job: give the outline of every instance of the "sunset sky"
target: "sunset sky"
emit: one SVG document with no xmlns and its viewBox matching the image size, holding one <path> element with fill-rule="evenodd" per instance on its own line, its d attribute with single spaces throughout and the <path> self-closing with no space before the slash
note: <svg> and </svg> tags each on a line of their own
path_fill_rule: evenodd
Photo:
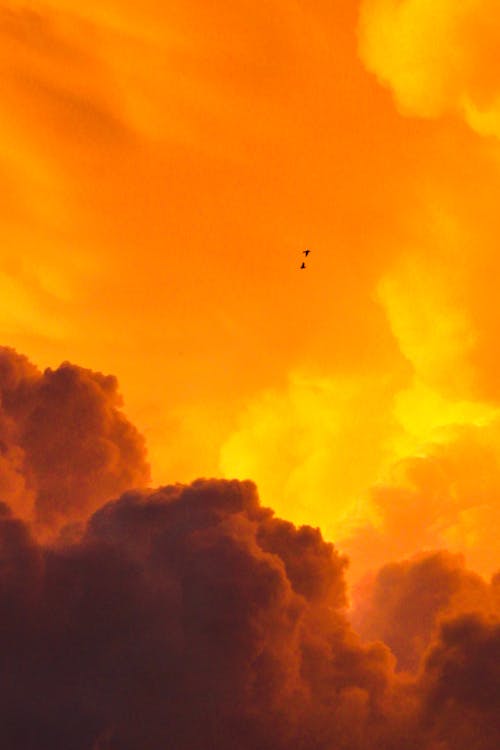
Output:
<svg viewBox="0 0 500 750">
<path fill-rule="evenodd" d="M 12 750 L 163 750 L 168 740 L 174 750 L 381 750 L 497 750 L 500 730 L 491 692 L 499 685 L 500 635 L 500 419 L 500 9 L 497 0 L 277 0 L 206 3 L 201 0 L 0 0 L 0 355 L 0 605 L 6 595 L 11 619 L 0 627 L 0 644 L 23 641 L 21 665 L 5 659 L 19 685 L 7 702 L 7 746 Z M 24 707 L 54 667 L 58 685 L 39 707 Z M 161 683 L 170 697 L 171 733 L 164 734 Z M 93 607 L 109 613 L 109 631 L 92 619 Z M 132 637 L 144 611 L 149 628 L 143 640 Z M 64 718 L 56 731 L 50 722 L 54 705 Z M 131 707 L 154 729 L 148 739 Z M 208 600 L 221 619 L 206 622 Z M 78 685 L 74 705 L 64 685 Z M 222 654 L 213 632 L 230 644 Z M 40 634 L 18 622 L 40 622 Z M 352 624 L 337 613 L 350 607 Z"/>
<path fill-rule="evenodd" d="M 489 496 L 477 498 L 468 486 L 460 488 L 453 512 L 426 519 L 443 541 L 469 554 L 475 565 L 489 574 L 497 563 L 482 541 L 482 522 L 493 512 L 498 523 L 500 358 L 497 352 L 498 194 L 500 187 L 500 82 L 496 62 L 500 23 L 495 2 L 439 0 L 292 3 L 275 0 L 256 7 L 253 3 L 139 2 L 123 0 L 82 2 L 2 2 L 0 22 L 3 92 L 0 104 L 1 211 L 0 338 L 43 368 L 68 360 L 118 377 L 127 415 L 146 437 L 154 484 L 190 480 L 203 475 L 256 480 L 262 498 L 290 520 L 320 525 L 329 539 L 350 535 L 353 526 L 384 523 L 372 498 L 380 484 L 406 488 L 404 461 L 434 464 L 472 444 L 470 462 L 479 462 Z M 306 272 L 298 270 L 304 247 L 312 248 Z M 446 492 L 452 492 L 460 477 L 448 477 Z"/>
</svg>

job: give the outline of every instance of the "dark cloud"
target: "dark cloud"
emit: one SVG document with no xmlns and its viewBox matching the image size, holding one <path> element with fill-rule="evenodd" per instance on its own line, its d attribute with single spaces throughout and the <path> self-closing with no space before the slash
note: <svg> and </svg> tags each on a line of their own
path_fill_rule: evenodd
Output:
<svg viewBox="0 0 500 750">
<path fill-rule="evenodd" d="M 149 478 L 143 439 L 121 411 L 122 402 L 115 378 L 65 363 L 55 370 L 48 369 L 42 374 L 28 360 L 9 349 L 1 348 L 0 353 L 0 486 L 4 498 L 20 516 L 34 520 L 40 527 L 56 529 L 69 522 L 82 521 L 107 500 L 131 487 L 145 485 Z"/>
<path fill-rule="evenodd" d="M 188 486 L 176 485 L 150 490 L 142 486 L 148 478 L 142 439 L 123 415 L 115 379 L 67 364 L 42 373 L 17 353 L 0 349 L 0 482 L 6 503 L 0 502 L 0 746 L 15 750 L 191 750 L 195 748 L 257 750 L 488 750 L 498 747 L 499 620 L 500 577 L 489 584 L 465 568 L 462 559 L 444 552 L 430 553 L 409 561 L 388 565 L 360 590 L 354 619 L 362 635 L 356 633 L 347 617 L 346 559 L 312 527 L 295 527 L 261 506 L 253 482 L 200 479 Z M 62 529 L 64 533 L 43 535 L 41 529 Z M 413 669 L 413 674 L 395 672 L 396 658 L 400 669 Z M 72 521 L 80 524 L 78 534 L 67 528 Z"/>
<path fill-rule="evenodd" d="M 440 619 L 453 613 L 466 611 L 491 613 L 500 612 L 493 590 L 480 576 L 466 569 L 463 557 L 443 551 L 420 554 L 413 559 L 386 565 L 374 576 L 370 576 L 357 586 L 354 593 L 354 608 L 352 618 L 358 632 L 365 638 L 381 640 L 389 646 L 396 657 L 399 669 L 416 671 L 437 630 Z"/>
<path fill-rule="evenodd" d="M 211 747 L 272 748 L 326 748 L 347 735 L 353 712 L 375 726 L 383 718 L 383 704 L 391 680 L 390 655 L 383 645 L 363 646 L 348 625 L 342 610 L 344 562 L 316 531 L 282 523 L 260 506 L 252 483 L 201 480 L 188 487 L 169 487 L 153 492 L 130 492 L 95 513 L 82 540 L 66 547 L 40 549 L 23 523 L 5 514 L 1 533 L 9 564 L 2 565 L 2 596 L 8 598 L 10 614 L 3 626 L 2 657 L 5 692 L 1 705 L 3 744 L 13 750 L 51 747 L 139 749 Z M 291 544 L 283 558 L 279 552 L 286 538 Z"/>
<path fill-rule="evenodd" d="M 432 648 L 427 658 L 421 685 L 423 696 L 421 717 L 424 733 L 434 739 L 435 746 L 457 750 L 494 750 L 500 746 L 500 622 L 488 620 L 477 614 L 461 615 L 443 624 L 438 642 Z"/>
<path fill-rule="evenodd" d="M 392 654 L 383 643 L 363 643 L 348 623 L 345 612 L 344 559 L 310 527 L 295 528 L 261 507 L 252 482 L 199 480 L 190 485 L 131 491 L 98 510 L 90 519 L 83 537 L 72 544 L 41 547 L 25 524 L 0 507 L 0 659 L 3 676 L 0 707 L 0 742 L 12 750 L 45 750 L 70 747 L 80 750 L 145 750 L 240 747 L 246 750 L 296 747 L 300 750 L 425 750 L 465 748 L 491 750 L 495 747 L 499 625 L 476 614 L 447 620 L 434 631 L 422 669 L 413 679 L 394 676 Z M 395 589 L 420 590 L 404 580 L 432 581 L 425 564 L 444 591 L 460 588 L 451 578 L 469 580 L 456 560 L 441 553 L 405 566 Z"/>
</svg>

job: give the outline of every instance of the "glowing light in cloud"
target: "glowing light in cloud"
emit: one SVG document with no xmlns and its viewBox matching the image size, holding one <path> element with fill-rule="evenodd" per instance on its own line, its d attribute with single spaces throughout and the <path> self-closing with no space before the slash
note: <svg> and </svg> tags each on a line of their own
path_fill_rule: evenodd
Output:
<svg viewBox="0 0 500 750">
<path fill-rule="evenodd" d="M 370 517 L 369 505 L 360 502 L 367 489 L 378 477 L 389 457 L 386 442 L 394 427 L 391 412 L 391 384 L 384 378 L 335 379 L 296 373 L 290 376 L 287 390 L 264 392 L 251 403 L 242 418 L 240 427 L 221 448 L 221 468 L 226 476 L 253 477 L 257 483 L 264 499 L 274 497 L 273 503 L 297 522 L 319 524 L 330 539 L 345 535 L 351 527 Z"/>
<path fill-rule="evenodd" d="M 474 429 L 492 441 L 491 456 L 496 456 L 500 361 L 497 355 L 498 310 L 496 298 L 499 176 L 493 143 L 480 138 L 447 113 L 460 113 L 477 132 L 496 130 L 498 69 L 493 63 L 498 37 L 498 11 L 491 2 L 363 2 L 359 58 L 354 35 L 358 7 L 354 2 L 317 3 L 312 9 L 275 0 L 260 9 L 223 2 L 214 10 L 199 2 L 145 2 L 48 0 L 0 5 L 1 63 L 4 87 L 0 123 L 2 269 L 0 280 L 3 343 L 20 347 L 43 369 L 69 359 L 91 369 L 117 372 L 132 420 L 148 435 L 155 482 L 185 481 L 218 473 L 256 480 L 263 499 L 291 520 L 320 525 L 331 540 L 347 536 L 361 523 L 400 537 L 413 522 L 411 498 L 440 493 L 437 477 L 409 496 L 401 467 L 434 460 L 437 449 L 452 450 L 460 430 Z M 425 527 L 392 552 L 406 554 L 437 540 L 468 548 L 478 561 L 487 500 L 475 504 L 469 490 L 460 493 L 461 508 L 432 535 L 427 527 L 441 523 L 428 511 Z M 307 243 L 315 247 L 315 272 L 298 286 L 290 255 Z M 387 519 L 394 509 L 380 501 L 380 486 L 391 497 L 410 497 L 407 517 Z M 423 122 L 401 116 L 377 82 L 391 86 L 401 110 L 428 118 Z M 366 565 L 380 558 L 366 546 Z"/>
<path fill-rule="evenodd" d="M 415 374 L 425 382 L 442 387 L 446 391 L 467 392 L 472 377 L 466 359 L 475 342 L 474 331 L 465 311 L 451 297 L 454 291 L 445 271 L 430 260 L 407 257 L 402 259 L 399 268 L 382 279 L 379 285 L 379 297 L 387 313 L 391 328 L 397 339 L 401 351 L 411 364 Z"/>
<path fill-rule="evenodd" d="M 366 64 L 393 92 L 399 106 L 404 113 L 426 117 L 435 117 L 450 113 L 459 113 L 472 128 L 480 134 L 500 137 L 500 76 L 497 59 L 500 40 L 500 16 L 498 3 L 494 0 L 364 0 L 361 11 L 359 34 L 361 55 Z"/>
</svg>

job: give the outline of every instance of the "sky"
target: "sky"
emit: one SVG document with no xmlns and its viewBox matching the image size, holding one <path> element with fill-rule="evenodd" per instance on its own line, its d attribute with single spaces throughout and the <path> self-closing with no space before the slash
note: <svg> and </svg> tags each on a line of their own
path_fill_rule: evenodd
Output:
<svg viewBox="0 0 500 750">
<path fill-rule="evenodd" d="M 155 484 L 215 476 L 256 480 L 263 499 L 293 521 L 319 524 L 329 538 L 351 537 L 353 527 L 379 524 L 381 512 L 372 498 L 380 484 L 392 484 L 401 462 L 430 458 L 468 436 L 497 454 L 496 251 L 500 82 L 493 66 L 500 26 L 492 2 L 394 2 L 267 3 L 261 7 L 223 2 L 210 10 L 200 3 L 104 2 L 83 4 L 54 2 L 1 3 L 3 93 L 0 131 L 2 264 L 0 270 L 2 343 L 23 352 L 42 369 L 68 361 L 118 376 L 128 415 L 146 437 Z M 484 513 L 484 503 L 468 496 L 463 512 L 474 517 L 445 519 L 446 531 L 483 571 L 491 574 L 495 561 L 474 545 L 476 516 Z M 298 272 L 304 247 L 312 248 L 306 272 Z"/>
<path fill-rule="evenodd" d="M 213 689 L 210 673 L 218 672 L 211 747 L 296 747 L 354 750 L 403 747 L 401 738 L 410 735 L 421 750 L 495 750 L 499 734 L 489 695 L 472 697 L 465 687 L 498 649 L 500 482 L 500 365 L 497 300 L 500 168 L 500 13 L 495 0 L 345 0 L 233 2 L 126 0 L 0 0 L 0 350 L 0 475 L 4 544 L 15 561 L 28 560 L 29 576 L 13 571 L 3 594 L 17 603 L 5 637 L 15 638 L 21 616 L 40 617 L 65 681 L 64 653 L 81 649 L 85 603 L 66 594 L 76 578 L 86 591 L 101 563 L 107 574 L 95 595 L 113 614 L 118 632 L 146 606 L 152 626 L 142 641 L 122 635 L 128 667 L 123 696 L 109 703 L 89 674 L 78 684 L 82 750 L 154 750 L 165 745 L 159 698 L 152 683 L 136 702 L 134 683 L 143 659 L 154 661 L 166 612 L 177 607 L 179 585 L 190 605 L 179 621 L 168 620 L 169 643 L 185 636 L 199 676 L 167 650 L 161 668 L 181 675 L 181 688 L 165 685 L 173 711 Z M 71 723 L 53 728 L 51 708 L 65 699 L 56 690 L 44 708 L 31 707 L 33 737 L 13 720 L 8 741 L 13 749 L 30 750 L 42 732 L 49 747 L 67 746 Z M 48 666 L 39 658 L 37 635 L 27 628 L 25 680 L 7 708 L 14 717 L 24 715 L 23 694 L 35 695 Z M 181 711 L 171 727 L 180 750 L 199 747 L 206 706 L 193 721 Z M 241 610 L 195 630 L 206 587 L 219 605 L 227 594 Z M 225 666 L 209 634 L 241 627 L 243 635 Z M 178 520 L 187 535 L 172 562 L 161 546 Z M 129 711 L 133 703 L 158 729 L 149 741 Z M 101 655 L 113 651 L 109 634 L 88 621 Z M 70 623 L 62 645 L 50 606 L 62 607 Z M 303 733 L 280 720 L 295 701 Z M 121 661 L 101 662 L 112 692 Z M 329 652 L 342 655 L 324 674 L 311 676 Z M 142 571 L 128 585 L 125 558 Z M 235 566 L 234 578 L 215 580 L 230 560 Z M 473 731 L 479 720 L 492 731 L 481 739 Z M 349 606 L 351 621 L 330 614 Z M 499 684 L 493 666 L 484 685 Z M 126 601 L 113 600 L 116 580 Z M 248 697 L 248 716 L 237 713 Z M 352 736 L 353 715 L 362 730 Z M 27 676 L 34 661 L 41 674 Z"/>
<path fill-rule="evenodd" d="M 494 432 L 497 404 L 495 281 L 498 171 L 498 82 L 491 61 L 500 28 L 489 20 L 492 3 L 469 2 L 459 11 L 448 3 L 412 2 L 319 3 L 312 7 L 269 2 L 261 9 L 224 3 L 208 12 L 198 3 L 86 3 L 2 3 L 1 14 L 3 94 L 0 142 L 2 208 L 2 343 L 24 352 L 42 369 L 68 360 L 118 377 L 129 416 L 147 438 L 154 482 L 189 481 L 201 475 L 252 478 L 285 516 L 299 522 L 320 523 L 329 536 L 349 534 L 352 523 L 374 523 L 373 487 L 388 480 L 396 463 L 428 455 L 466 429 Z M 305 246 L 312 250 L 306 272 L 297 273 Z M 331 502 L 317 499 L 332 487 Z"/>
</svg>

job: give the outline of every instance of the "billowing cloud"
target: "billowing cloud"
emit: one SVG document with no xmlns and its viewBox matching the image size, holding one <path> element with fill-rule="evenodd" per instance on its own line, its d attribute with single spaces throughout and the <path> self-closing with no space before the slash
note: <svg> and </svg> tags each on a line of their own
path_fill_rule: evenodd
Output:
<svg viewBox="0 0 500 750">
<path fill-rule="evenodd" d="M 329 747 L 347 736 L 353 715 L 375 727 L 382 721 L 391 678 L 389 651 L 381 645 L 363 646 L 348 625 L 343 612 L 343 561 L 314 529 L 298 529 L 273 517 L 272 511 L 261 508 L 252 483 L 199 480 L 189 487 L 177 485 L 150 492 L 130 492 L 94 514 L 82 542 L 49 550 L 38 546 L 23 523 L 3 512 L 0 525 L 2 563 L 0 598 L 8 613 L 2 624 L 2 653 L 6 690 L 1 707 L 3 741 L 14 750 L 68 745 L 77 748 L 159 748 L 171 743 L 180 750 L 214 743 L 219 748 Z"/>
<path fill-rule="evenodd" d="M 0 741 L 13 750 L 42 750 L 70 746 L 78 750 L 160 750 L 168 745 L 183 750 L 199 747 L 319 750 L 434 749 L 439 742 L 455 747 L 455 716 L 460 716 L 461 735 L 477 750 L 492 750 L 496 736 L 492 693 L 498 673 L 487 660 L 496 656 L 500 597 L 497 577 L 490 584 L 464 568 L 462 560 L 442 552 L 387 566 L 358 590 L 351 624 L 345 578 L 348 561 L 315 527 L 298 527 L 261 505 L 254 482 L 211 479 L 148 489 L 143 440 L 121 413 L 115 378 L 67 364 L 42 373 L 25 358 L 5 348 L 0 352 L 2 479 L 5 501 L 0 505 L 0 651 L 4 688 L 0 690 Z M 486 688 L 475 697 L 467 685 L 486 665 Z M 78 534 L 67 528 L 59 536 L 39 533 L 79 521 Z M 478 719 L 489 722 L 474 746 Z"/>
<path fill-rule="evenodd" d="M 499 585 L 480 579 L 498 568 L 500 467 L 498 322 L 498 143 L 476 133 L 498 135 L 498 13 L 493 1 L 364 1 L 359 36 L 364 68 L 354 33 L 360 3 L 235 3 L 72 0 L 0 1 L 0 245 L 0 339 L 29 352 L 37 367 L 8 351 L 0 355 L 0 502 L 0 558 L 0 653 L 5 687 L 0 704 L 0 744 L 15 750 L 150 750 L 208 748 L 339 750 L 497 750 L 491 695 L 497 678 L 495 655 Z M 117 372 L 134 422 L 148 437 L 157 491 L 145 490 L 148 478 L 143 440 L 122 412 L 115 380 L 95 371 Z M 356 610 L 360 634 L 349 624 L 344 576 L 355 580 L 373 571 Z M 227 478 L 256 479 L 261 499 L 287 521 L 260 507 L 253 484 L 211 481 L 171 486 L 222 472 Z M 305 274 L 296 266 L 305 245 L 314 248 Z M 395 108 L 379 82 L 391 88 L 399 106 Z M 475 690 L 482 672 L 487 695 Z M 59 362 L 82 361 L 89 370 Z"/>
<path fill-rule="evenodd" d="M 357 368 L 361 351 L 364 365 L 385 363 L 393 352 L 391 337 L 377 305 L 370 298 L 372 285 L 391 250 L 385 240 L 373 242 L 373 232 L 387 237 L 413 188 L 405 175 L 415 156 L 385 131 L 399 128 L 395 114 L 371 108 L 378 85 L 361 70 L 353 43 L 354 6 L 321 3 L 315 8 L 273 0 L 264 8 L 221 1 L 213 11 L 200 0 L 162 4 L 132 0 L 79 3 L 68 0 L 0 1 L 0 68 L 4 90 L 0 106 L 0 240 L 0 339 L 7 344 L 25 349 L 40 368 L 69 360 L 118 374 L 127 395 L 129 413 L 148 436 L 155 480 L 164 483 L 218 472 L 218 450 L 232 432 L 240 406 L 262 388 L 274 387 L 307 363 L 339 366 L 348 373 Z M 297 273 L 296 261 L 306 243 L 314 247 L 317 271 L 305 278 Z M 392 172 L 381 181 L 388 144 L 395 155 Z M 412 138 L 417 153 L 422 145 Z"/>
<path fill-rule="evenodd" d="M 496 596 L 496 586 L 487 584 L 485 580 L 465 567 L 463 557 L 443 551 L 422 554 L 413 559 L 386 565 L 373 576 L 360 583 L 355 590 L 352 619 L 359 633 L 368 639 L 378 639 L 389 645 L 397 660 L 398 669 L 416 671 L 429 646 L 436 636 L 440 621 L 459 612 L 474 612 L 500 616 L 500 604 Z"/>
<path fill-rule="evenodd" d="M 479 615 L 462 615 L 442 625 L 439 639 L 428 655 L 421 684 L 423 703 L 421 719 L 424 736 L 431 737 L 442 746 L 462 750 L 470 748 L 477 750 L 496 750 L 500 741 L 499 698 L 500 678 L 500 623 L 489 620 Z"/>
<path fill-rule="evenodd" d="M 180 750 L 213 745 L 219 748 L 282 748 L 359 750 L 433 748 L 438 739 L 446 744 L 458 735 L 452 719 L 459 714 L 464 737 L 478 738 L 477 750 L 493 749 L 496 670 L 497 626 L 473 614 L 446 621 L 434 636 L 420 675 L 400 681 L 393 673 L 393 656 L 383 643 L 363 643 L 346 620 L 344 580 L 345 560 L 311 527 L 296 528 L 261 506 L 252 482 L 199 480 L 188 486 L 167 486 L 154 491 L 131 491 L 94 513 L 81 540 L 51 548 L 38 545 L 27 526 L 2 507 L 0 518 L 0 601 L 3 611 L 0 645 L 5 687 L 0 705 L 2 742 L 13 750 L 30 750 L 69 746 L 79 750 L 157 750 L 171 744 Z M 485 668 L 485 682 L 476 693 L 472 688 Z M 475 726 L 478 717 L 491 720 L 480 733 Z"/>
<path fill-rule="evenodd" d="M 0 480 L 3 500 L 8 502 L 20 516 L 35 522 L 40 529 L 57 529 L 66 524 L 82 521 L 104 502 L 127 488 L 145 485 L 150 477 L 146 461 L 144 440 L 121 411 L 122 401 L 117 389 L 116 378 L 65 363 L 55 370 L 47 369 L 43 374 L 24 357 L 4 347 L 0 352 Z"/>
<path fill-rule="evenodd" d="M 424 117 L 435 117 L 451 113 L 459 113 L 476 132 L 500 137 L 500 78 L 496 61 L 497 51 L 500 40 L 500 17 L 495 0 L 468 0 L 458 3 L 453 0 L 363 0 L 359 30 L 361 55 L 367 67 L 392 89 L 397 102 L 403 112 Z"/>
<path fill-rule="evenodd" d="M 304 373 L 294 373 L 285 388 L 269 390 L 257 395 L 242 415 L 238 428 L 221 448 L 221 466 L 225 476 L 251 477 L 257 483 L 264 501 L 273 503 L 276 510 L 300 523 L 318 523 L 329 539 L 346 535 L 353 527 L 372 518 L 370 504 L 361 502 L 368 488 L 377 481 L 382 469 L 390 462 L 391 452 L 388 440 L 398 429 L 393 414 L 393 387 L 398 378 L 380 374 L 369 377 L 332 378 Z M 358 415 L 362 415 L 364 429 L 359 428 Z M 328 492 L 334 486 L 335 493 Z"/>
<path fill-rule="evenodd" d="M 402 354 L 411 365 L 415 380 L 457 400 L 472 394 L 474 383 L 474 371 L 470 360 L 476 344 L 475 328 L 462 302 L 464 294 L 463 252 L 455 243 L 452 250 L 447 246 L 454 241 L 451 231 L 445 232 L 442 227 L 433 227 L 430 240 L 435 246 L 435 258 L 430 258 L 422 252 L 405 252 L 379 282 L 377 293 Z M 453 270 L 449 269 L 452 252 L 458 256 Z M 437 410 L 437 418 L 443 418 L 447 413 L 443 407 Z"/>
<path fill-rule="evenodd" d="M 353 570 L 359 573 L 422 551 L 435 548 L 445 548 L 456 553 L 463 553 L 469 566 L 487 576 L 493 574 L 498 566 L 498 544 L 496 529 L 500 520 L 500 479 L 498 467 L 499 424 L 497 419 L 488 424 L 448 427 L 435 442 L 422 446 L 420 454 L 395 463 L 385 477 L 373 487 L 371 497 L 375 521 L 360 526 L 341 546 L 351 557 Z"/>
<path fill-rule="evenodd" d="M 471 397 L 470 368 L 462 354 L 463 340 L 443 312 L 443 326 L 433 314 L 433 306 L 411 295 L 407 300 L 401 290 L 401 303 L 409 318 L 399 315 L 395 324 L 409 364 L 400 375 L 342 379 L 295 374 L 284 389 L 263 392 L 246 408 L 238 428 L 222 448 L 221 463 L 225 476 L 253 477 L 265 502 L 271 503 L 279 513 L 300 523 L 319 524 L 327 538 L 334 541 L 352 558 L 348 575 L 352 581 L 387 562 L 439 547 L 465 555 L 468 566 L 489 577 L 499 565 L 495 535 L 500 505 L 500 424 L 497 404 Z"/>
</svg>

